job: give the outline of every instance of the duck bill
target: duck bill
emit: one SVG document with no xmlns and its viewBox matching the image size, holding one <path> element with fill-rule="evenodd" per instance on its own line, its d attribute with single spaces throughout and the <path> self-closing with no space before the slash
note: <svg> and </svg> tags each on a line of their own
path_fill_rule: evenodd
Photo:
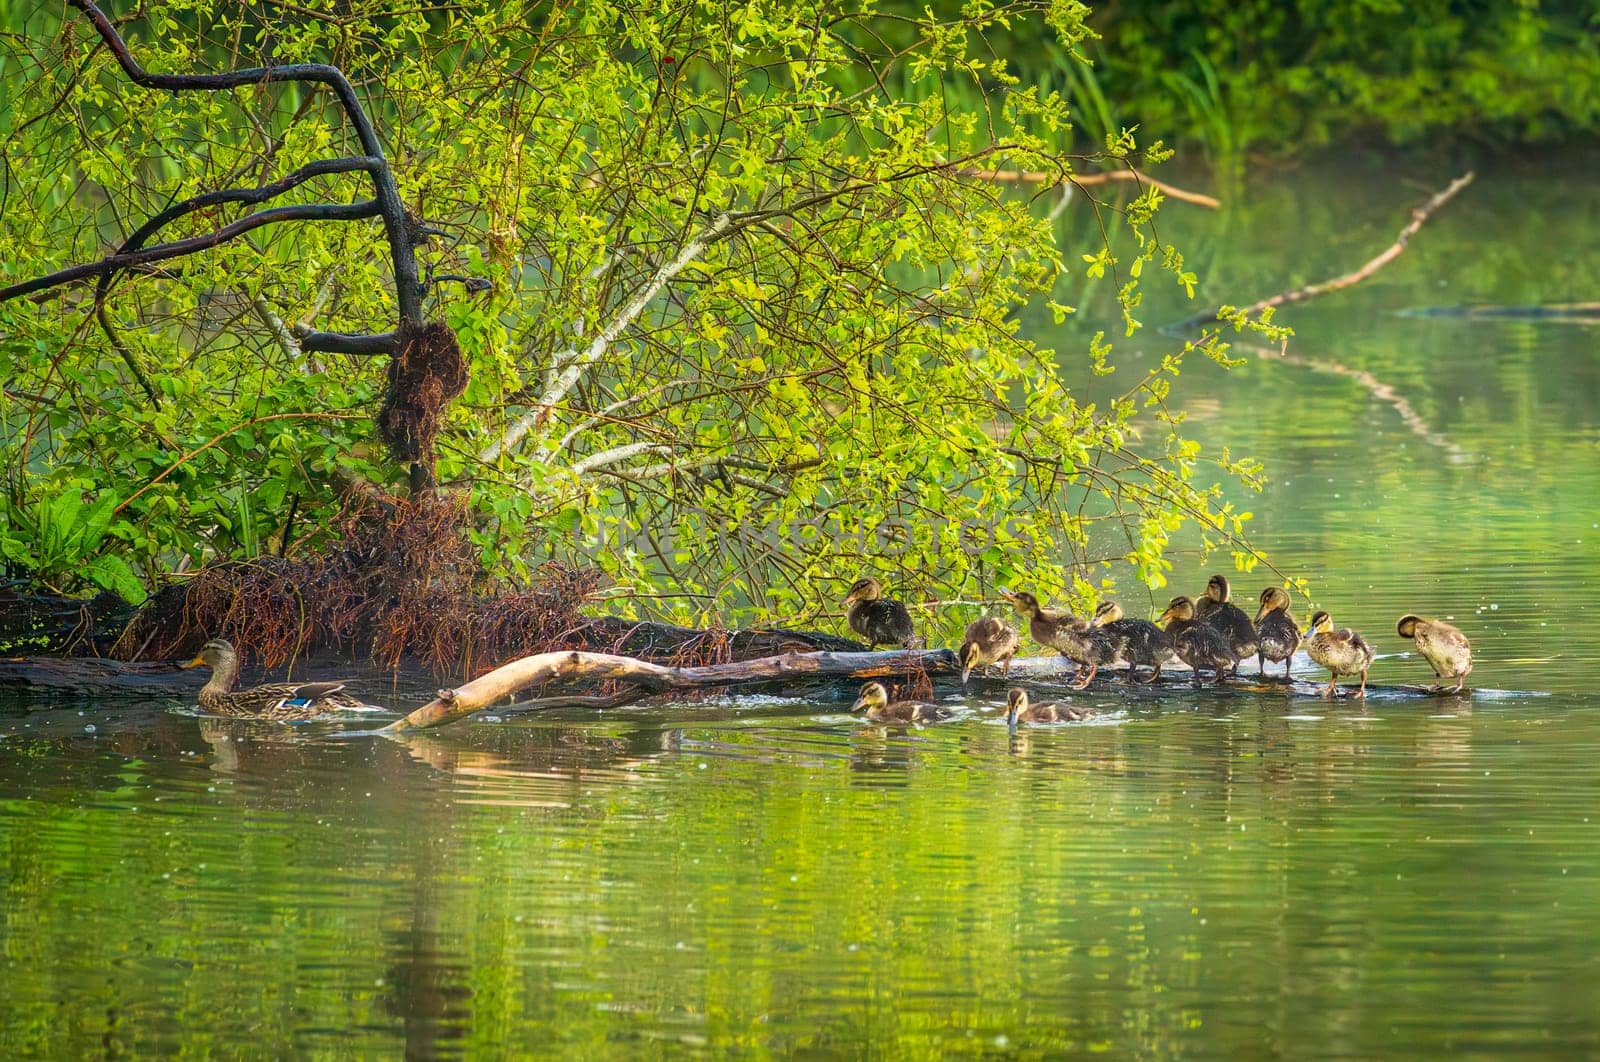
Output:
<svg viewBox="0 0 1600 1062">
<path fill-rule="evenodd" d="M 1015 604 L 1017 601 L 1017 593 L 1011 589 L 1005 588 L 999 588 L 998 593 L 1009 602 Z"/>
<path fill-rule="evenodd" d="M 1270 606 L 1264 604 L 1259 608 L 1255 618 L 1255 622 L 1258 623 L 1273 610 Z"/>
<path fill-rule="evenodd" d="M 1170 607 L 1160 615 L 1155 622 L 1159 625 L 1165 623 L 1171 619 L 1175 618 L 1173 611 Z"/>
<path fill-rule="evenodd" d="M 180 669 L 187 670 L 202 666 L 206 663 L 203 656 L 198 655 L 193 659 L 180 665 Z"/>
<path fill-rule="evenodd" d="M 851 705 L 849 712 L 854 713 L 863 710 L 868 707 L 868 701 L 864 698 L 859 698 Z"/>
</svg>

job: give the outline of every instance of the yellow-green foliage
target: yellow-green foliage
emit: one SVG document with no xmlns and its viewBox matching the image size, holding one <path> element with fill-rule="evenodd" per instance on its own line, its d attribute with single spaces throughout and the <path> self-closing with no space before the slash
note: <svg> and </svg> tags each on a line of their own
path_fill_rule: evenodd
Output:
<svg viewBox="0 0 1600 1062">
<path fill-rule="evenodd" d="M 408 209 L 448 234 L 420 250 L 425 270 L 489 280 L 487 294 L 440 281 L 426 309 L 456 328 L 473 373 L 442 434 L 438 470 L 443 489 L 471 491 L 485 568 L 513 579 L 547 557 L 601 565 L 620 587 L 613 606 L 688 620 L 811 622 L 858 572 L 878 571 L 913 600 L 971 598 L 1016 578 L 1091 597 L 1118 573 L 1161 585 L 1164 545 L 1186 520 L 1229 542 L 1243 517 L 1220 503 L 1215 475 L 1255 476 L 1251 464 L 1211 460 L 1180 436 L 1164 401 L 1186 353 L 1225 358 L 1214 337 L 1177 348 L 1128 392 L 1082 404 L 1071 386 L 1112 368 L 1117 350 L 1102 336 L 1087 351 L 1044 351 L 1018 330 L 1016 310 L 1051 296 L 1066 271 L 1106 274 L 1120 292 L 1119 334 L 1138 330 L 1139 283 L 1195 283 L 1151 225 L 1159 193 L 1090 205 L 1106 242 L 1059 244 L 1049 207 L 972 173 L 984 169 L 1074 171 L 1040 133 L 1073 121 L 1059 97 L 1019 83 L 991 61 L 983 36 L 1043 13 L 1067 46 L 1082 29 L 1081 5 L 968 2 L 957 19 L 885 17 L 872 6 L 778 0 L 746 5 L 674 0 L 658 5 L 479 3 L 384 16 L 378 2 L 311 3 L 329 16 L 269 15 L 189 0 L 163 5 L 123 25 L 135 54 L 155 71 L 204 71 L 250 65 L 268 47 L 274 62 L 333 61 L 355 81 L 387 145 Z M 114 285 L 109 316 L 162 397 L 149 401 L 97 325 L 83 288 L 0 305 L 7 561 L 68 584 L 73 568 L 43 556 L 21 516 L 65 495 L 118 500 L 104 547 L 152 580 L 179 564 L 270 549 L 292 506 L 311 544 L 340 490 L 355 482 L 399 483 L 369 436 L 382 359 L 303 354 L 271 323 L 304 321 L 330 331 L 387 331 L 396 321 L 382 232 L 375 223 L 283 225 Z M 149 92 L 130 85 L 80 21 L 34 16 L 4 66 L 8 152 L 0 265 L 6 282 L 97 257 L 167 202 L 205 189 L 262 183 L 312 159 L 357 152 L 327 93 L 291 84 L 217 94 Z M 281 200 L 348 202 L 371 194 L 357 174 L 315 179 Z M 1119 131 L 1100 164 L 1159 161 Z M 987 94 L 980 112 L 948 111 L 942 84 Z M 186 218 L 161 239 L 208 231 L 234 212 Z"/>
</svg>

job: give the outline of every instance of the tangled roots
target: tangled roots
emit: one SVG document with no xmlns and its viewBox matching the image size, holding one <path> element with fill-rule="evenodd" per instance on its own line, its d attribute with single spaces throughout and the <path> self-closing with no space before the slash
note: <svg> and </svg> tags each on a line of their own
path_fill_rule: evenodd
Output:
<svg viewBox="0 0 1600 1062">
<path fill-rule="evenodd" d="M 497 663 L 563 643 L 584 622 L 577 612 L 599 586 L 599 573 L 592 569 L 568 569 L 552 563 L 538 569 L 530 588 L 515 591 L 481 586 L 482 572 L 466 532 L 467 510 L 464 497 L 426 495 L 409 499 L 360 494 L 351 497 L 331 527 L 332 543 L 324 552 L 304 558 L 270 558 L 209 565 L 185 584 L 156 594 L 124 632 L 116 652 L 146 658 L 174 658 L 191 651 L 207 637 L 226 636 L 244 653 L 270 669 L 306 652 L 327 651 L 365 658 L 392 669 L 411 659 L 439 675 L 471 673 L 480 659 Z"/>
<path fill-rule="evenodd" d="M 454 331 L 440 321 L 417 326 L 402 322 L 398 331 L 396 347 L 388 368 L 388 389 L 377 417 L 378 432 L 398 464 L 417 463 L 431 470 L 441 414 L 449 401 L 464 392 L 469 377 Z"/>
</svg>

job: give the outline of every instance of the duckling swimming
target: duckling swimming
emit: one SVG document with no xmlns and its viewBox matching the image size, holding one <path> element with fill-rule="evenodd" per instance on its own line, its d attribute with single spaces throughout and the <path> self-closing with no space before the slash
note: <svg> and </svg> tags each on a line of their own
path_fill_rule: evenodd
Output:
<svg viewBox="0 0 1600 1062">
<path fill-rule="evenodd" d="M 1470 643 L 1464 634 L 1454 626 L 1445 622 L 1409 614 L 1398 620 L 1397 631 L 1400 637 L 1413 639 L 1416 647 L 1433 669 L 1437 677 L 1447 682 L 1454 679 L 1456 683 L 1451 692 L 1459 693 L 1463 688 L 1465 679 L 1472 669 L 1472 653 Z"/>
<path fill-rule="evenodd" d="M 911 647 L 915 636 L 910 616 L 904 605 L 895 600 L 885 597 L 882 584 L 876 578 L 866 577 L 857 580 L 851 587 L 843 602 L 848 608 L 847 618 L 850 629 L 866 640 L 871 649 L 883 644 L 899 647 Z"/>
<path fill-rule="evenodd" d="M 1097 608 L 1092 624 L 1123 640 L 1125 647 L 1124 655 L 1129 665 L 1129 682 L 1138 682 L 1137 669 L 1139 665 L 1153 666 L 1153 674 L 1145 682 L 1158 682 L 1163 664 L 1174 657 L 1172 638 L 1157 625 L 1146 620 L 1124 618 L 1119 604 L 1114 601 L 1104 601 Z"/>
<path fill-rule="evenodd" d="M 1312 617 L 1306 635 L 1306 649 L 1312 660 L 1330 670 L 1330 683 L 1324 695 L 1333 696 L 1337 691 L 1337 682 L 1340 675 L 1360 675 L 1361 683 L 1354 696 L 1364 698 L 1366 677 L 1375 657 L 1373 649 L 1360 633 L 1348 628 L 1333 629 L 1329 612 L 1317 611 Z"/>
<path fill-rule="evenodd" d="M 920 723 L 949 719 L 953 713 L 946 709 L 930 703 L 911 701 L 889 701 L 887 691 L 881 683 L 869 682 L 861 688 L 858 698 L 849 709 L 852 713 L 865 710 L 868 719 L 875 722 Z"/>
<path fill-rule="evenodd" d="M 1265 662 L 1283 662 L 1285 666 L 1284 678 L 1290 681 L 1291 659 L 1303 638 L 1290 610 L 1292 602 L 1288 593 L 1282 587 L 1268 587 L 1261 592 L 1259 609 L 1255 621 L 1255 626 L 1258 636 L 1258 668 L 1265 678 Z"/>
<path fill-rule="evenodd" d="M 1072 687 L 1078 689 L 1086 688 L 1100 666 L 1113 664 L 1122 657 L 1124 641 L 1109 632 L 1091 626 L 1084 620 L 1064 610 L 1049 608 L 1040 604 L 1035 596 L 1027 592 L 1001 589 L 1000 593 L 1011 602 L 1019 614 L 1028 619 L 1030 635 L 1036 642 L 1056 650 L 1079 666 Z"/>
<path fill-rule="evenodd" d="M 1016 627 L 995 617 L 983 617 L 968 625 L 958 656 L 962 669 L 962 684 L 966 684 L 972 670 L 996 663 L 1004 663 L 1004 673 L 1008 677 L 1012 659 L 1020 647 L 1020 636 Z"/>
<path fill-rule="evenodd" d="M 1196 619 L 1217 628 L 1223 635 L 1233 656 L 1233 670 L 1236 674 L 1238 661 L 1258 652 L 1258 635 L 1248 615 L 1231 602 L 1231 588 L 1225 576 L 1216 573 L 1209 580 L 1204 594 L 1196 603 Z"/>
<path fill-rule="evenodd" d="M 1022 688 L 1012 688 L 1008 693 L 1007 722 L 1009 727 L 1015 728 L 1019 722 L 1036 723 L 1049 723 L 1086 720 L 1094 714 L 1092 709 L 1062 704 L 1050 704 L 1030 705 L 1028 693 Z"/>
<path fill-rule="evenodd" d="M 1221 631 L 1196 619 L 1195 601 L 1184 594 L 1172 599 L 1168 607 L 1157 621 L 1166 623 L 1166 632 L 1172 639 L 1176 655 L 1192 669 L 1194 687 L 1201 686 L 1201 669 L 1212 671 L 1216 683 L 1220 685 L 1226 680 L 1226 671 L 1236 662 Z"/>
</svg>

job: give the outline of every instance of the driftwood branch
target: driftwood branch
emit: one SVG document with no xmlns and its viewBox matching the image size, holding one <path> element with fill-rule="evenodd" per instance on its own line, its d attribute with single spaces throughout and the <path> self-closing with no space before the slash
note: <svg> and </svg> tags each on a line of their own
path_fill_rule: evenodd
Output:
<svg viewBox="0 0 1600 1062">
<path fill-rule="evenodd" d="M 979 179 L 1003 182 L 1076 186 L 1082 189 L 1110 183 L 1128 182 L 1155 187 L 1170 198 L 1218 210 L 1221 205 L 1219 200 L 1211 196 L 1187 190 L 1160 180 L 1133 169 L 1119 170 L 1090 174 L 1069 174 L 1061 172 L 985 169 L 966 170 L 965 175 Z"/>
<path fill-rule="evenodd" d="M 452 690 L 442 690 L 435 700 L 385 728 L 389 731 L 424 729 L 449 723 L 486 709 L 525 687 L 551 681 L 622 681 L 653 692 L 725 686 L 800 677 L 874 677 L 919 670 L 931 673 L 959 672 L 959 662 L 950 650 L 898 650 L 883 652 L 827 652 L 792 654 L 699 667 L 670 667 L 623 656 L 572 651 L 537 654 L 514 661 Z"/>
<path fill-rule="evenodd" d="M 1255 315 L 1266 309 L 1303 301 L 1352 286 L 1367 279 L 1403 253 L 1409 242 L 1431 215 L 1448 202 L 1475 179 L 1475 173 L 1469 171 L 1435 194 L 1421 206 L 1413 209 L 1411 219 L 1390 246 L 1356 270 L 1331 279 L 1272 296 L 1244 308 L 1242 312 L 1248 315 Z M 1217 310 L 1189 318 L 1171 327 L 1171 331 L 1182 331 L 1217 321 L 1219 316 Z"/>
</svg>

